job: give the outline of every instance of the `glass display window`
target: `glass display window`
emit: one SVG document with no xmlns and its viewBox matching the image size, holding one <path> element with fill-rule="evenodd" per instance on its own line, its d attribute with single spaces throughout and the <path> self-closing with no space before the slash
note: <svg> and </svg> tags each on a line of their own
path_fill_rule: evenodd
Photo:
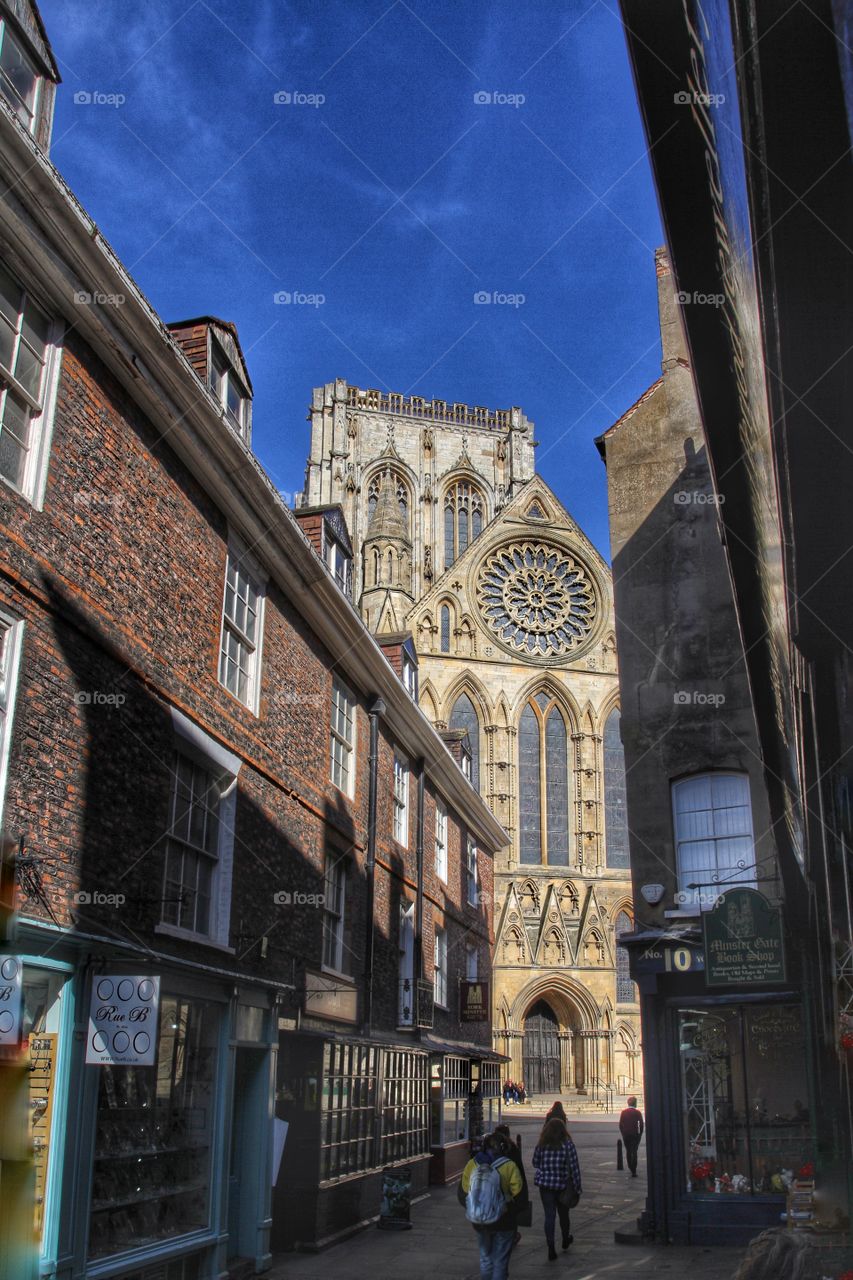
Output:
<svg viewBox="0 0 853 1280">
<path fill-rule="evenodd" d="M 809 1112 L 803 1100 L 808 1098 L 802 1013 L 799 1005 L 779 1004 L 722 1005 L 678 1010 L 678 1027 L 682 1090 L 683 1137 L 687 1172 L 687 1191 L 692 1194 L 786 1194 L 794 1179 L 814 1176 L 812 1137 Z"/>
<path fill-rule="evenodd" d="M 161 997 L 157 1062 L 151 1067 L 99 1066 L 97 1120 L 90 1211 L 89 1257 L 95 1259 L 136 1249 L 208 1227 L 218 1039 L 220 1008 L 212 1002 L 166 994 Z"/>
<path fill-rule="evenodd" d="M 22 983 L 23 1043 L 29 1055 L 29 1082 L 30 1128 L 35 1170 L 35 1236 L 41 1241 L 45 1224 L 45 1210 L 48 1196 L 50 1159 L 56 1132 L 54 1120 L 58 1107 L 57 1084 L 59 1077 L 59 1062 L 62 1001 L 68 974 L 25 964 Z"/>
</svg>

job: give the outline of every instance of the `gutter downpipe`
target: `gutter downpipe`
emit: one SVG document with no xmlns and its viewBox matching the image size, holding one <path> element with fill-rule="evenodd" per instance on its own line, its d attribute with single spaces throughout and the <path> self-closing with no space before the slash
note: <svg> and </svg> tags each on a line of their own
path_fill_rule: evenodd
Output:
<svg viewBox="0 0 853 1280">
<path fill-rule="evenodd" d="M 377 695 L 369 706 L 369 777 L 367 837 L 365 869 L 366 873 L 366 935 L 364 981 L 365 998 L 363 1024 L 363 1035 L 370 1037 L 372 1029 L 373 1007 L 373 972 L 375 941 L 375 887 L 379 741 L 379 721 L 386 711 L 386 703 Z"/>
</svg>

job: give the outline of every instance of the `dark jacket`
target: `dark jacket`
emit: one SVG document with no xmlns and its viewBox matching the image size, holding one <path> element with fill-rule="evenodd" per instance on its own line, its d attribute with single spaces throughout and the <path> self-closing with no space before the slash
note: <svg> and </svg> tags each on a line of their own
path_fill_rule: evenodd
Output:
<svg viewBox="0 0 853 1280">
<path fill-rule="evenodd" d="M 620 1131 L 624 1139 L 635 1138 L 639 1141 L 644 1129 L 644 1123 L 642 1113 L 635 1107 L 626 1107 L 621 1113 L 619 1121 Z"/>
</svg>

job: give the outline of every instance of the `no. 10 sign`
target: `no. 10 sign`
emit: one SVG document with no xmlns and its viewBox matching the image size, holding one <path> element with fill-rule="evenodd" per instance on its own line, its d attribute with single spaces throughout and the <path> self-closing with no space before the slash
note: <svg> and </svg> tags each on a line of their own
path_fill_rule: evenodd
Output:
<svg viewBox="0 0 853 1280">
<path fill-rule="evenodd" d="M 155 1062 L 160 981 L 160 977 L 117 975 L 97 975 L 93 978 L 85 1062 L 89 1064 L 150 1066 Z"/>
</svg>

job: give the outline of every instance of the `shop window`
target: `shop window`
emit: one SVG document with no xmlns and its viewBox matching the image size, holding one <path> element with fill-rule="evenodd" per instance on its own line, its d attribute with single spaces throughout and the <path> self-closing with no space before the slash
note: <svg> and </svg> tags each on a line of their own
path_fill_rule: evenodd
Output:
<svg viewBox="0 0 853 1280">
<path fill-rule="evenodd" d="M 63 995 L 68 975 L 37 966 L 25 964 L 23 970 L 22 993 L 22 1024 L 23 1046 L 29 1057 L 28 1085 L 29 1091 L 30 1138 L 32 1143 L 35 1198 L 34 1228 L 36 1240 L 42 1242 L 42 1253 L 50 1252 L 51 1242 L 42 1239 L 48 1202 L 51 1196 L 51 1176 L 55 1176 L 52 1158 L 59 1131 L 58 1116 L 62 1108 L 58 1093 Z"/>
<path fill-rule="evenodd" d="M 790 1181 L 813 1164 L 809 1113 L 802 1100 L 808 1097 L 802 1012 L 798 1005 L 764 1004 L 686 1008 L 678 1012 L 679 1053 L 681 1062 L 683 1137 L 689 1191 L 694 1194 L 784 1194 Z"/>
<path fill-rule="evenodd" d="M 375 1144 L 375 1125 L 377 1101 L 377 1071 L 379 1050 L 369 1045 L 343 1044 L 325 1044 L 321 1126 L 320 1179 L 326 1181 L 374 1168 L 378 1163 Z"/>
<path fill-rule="evenodd" d="M 442 1144 L 468 1139 L 468 1104 L 471 1087 L 471 1066 L 470 1059 L 448 1055 L 444 1060 L 444 1080 L 442 1110 Z"/>
<path fill-rule="evenodd" d="M 426 1055 L 400 1050 L 384 1050 L 382 1090 L 382 1137 L 381 1160 L 383 1165 L 408 1159 L 426 1153 L 429 1144 L 428 1123 L 428 1061 Z"/>
<path fill-rule="evenodd" d="M 608 868 L 627 869 L 629 865 L 625 759 L 621 736 L 621 714 L 618 708 L 614 708 L 606 721 L 603 738 L 604 772 L 606 863 Z"/>
<path fill-rule="evenodd" d="M 501 1064 L 497 1062 L 482 1062 L 481 1067 L 481 1088 L 483 1100 L 483 1119 L 485 1132 L 491 1132 L 496 1124 L 500 1123 L 501 1113 Z"/>
<path fill-rule="evenodd" d="M 743 774 L 714 773 L 689 777 L 672 785 L 672 791 L 680 903 L 706 910 L 711 909 L 718 894 L 736 883 L 755 886 L 755 858 L 748 777 Z"/>
<path fill-rule="evenodd" d="M 165 994 L 160 1003 L 158 1061 L 152 1067 L 100 1066 L 95 1146 L 90 1212 L 89 1259 L 95 1260 L 152 1245 L 209 1227 L 211 1171 L 219 1010 L 213 1003 Z"/>
</svg>

